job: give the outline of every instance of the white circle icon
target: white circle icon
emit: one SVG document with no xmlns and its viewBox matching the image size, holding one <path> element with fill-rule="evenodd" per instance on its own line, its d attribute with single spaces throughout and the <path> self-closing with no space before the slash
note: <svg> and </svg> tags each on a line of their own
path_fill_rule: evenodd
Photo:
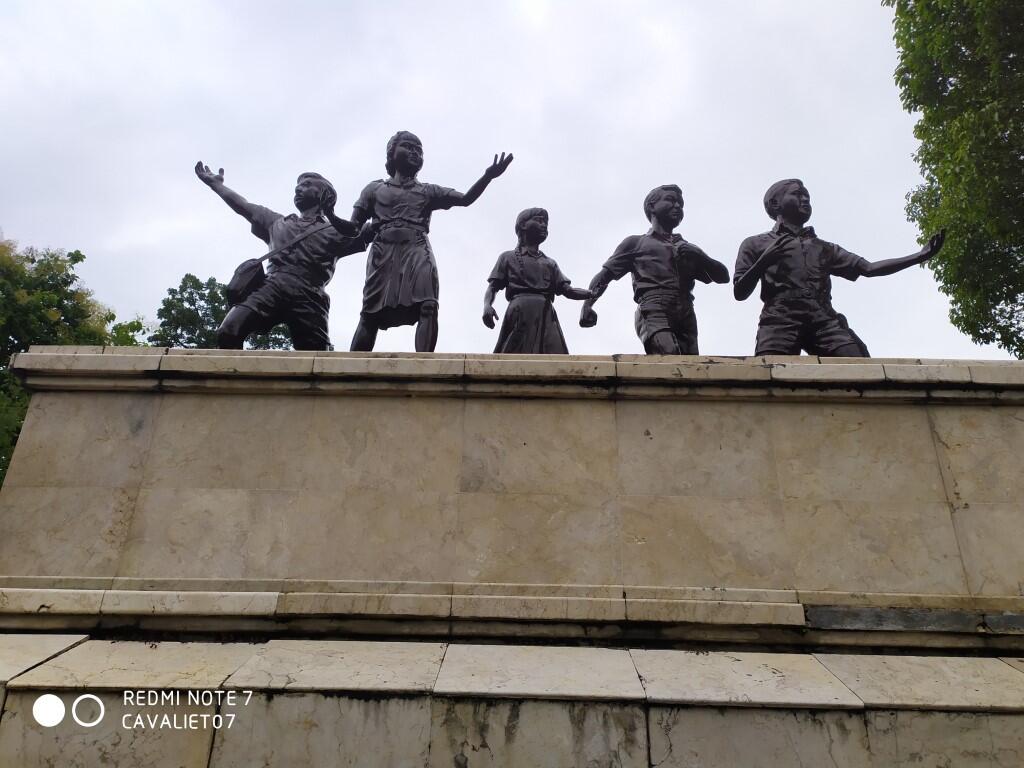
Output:
<svg viewBox="0 0 1024 768">
<path fill-rule="evenodd" d="M 101 700 L 96 696 L 92 694 L 81 694 L 74 702 L 71 710 L 74 721 L 79 725 L 83 727 L 90 728 L 95 726 L 101 722 L 105 714 L 105 708 Z M 86 722 L 79 718 L 77 710 L 79 704 L 87 699 L 95 702 L 99 708 L 99 713 L 94 721 Z"/>
<path fill-rule="evenodd" d="M 47 728 L 56 726 L 62 722 L 65 716 L 65 706 L 62 700 L 58 696 L 51 694 L 43 694 L 37 698 L 33 705 L 33 716 L 40 725 Z"/>
</svg>

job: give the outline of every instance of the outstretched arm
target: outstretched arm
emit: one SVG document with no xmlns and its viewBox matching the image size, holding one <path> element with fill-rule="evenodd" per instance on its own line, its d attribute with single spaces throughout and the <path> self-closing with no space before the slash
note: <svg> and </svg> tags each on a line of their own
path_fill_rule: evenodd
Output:
<svg viewBox="0 0 1024 768">
<path fill-rule="evenodd" d="M 452 207 L 465 207 L 470 205 L 478 199 L 493 179 L 503 174 L 513 159 L 513 154 L 501 153 L 500 157 L 495 154 L 493 163 L 487 168 L 482 176 L 460 197 L 451 202 Z"/>
<path fill-rule="evenodd" d="M 198 178 L 220 196 L 231 209 L 251 222 L 253 217 L 253 204 L 249 203 L 244 197 L 224 185 L 224 169 L 220 168 L 215 175 L 208 166 L 199 161 L 195 167 L 195 172 Z"/>
<path fill-rule="evenodd" d="M 876 262 L 862 262 L 858 272 L 865 277 L 873 277 L 890 275 L 915 265 L 920 264 L 930 259 L 940 251 L 944 243 L 945 235 L 945 229 L 932 236 L 927 244 L 917 252 L 905 257 L 889 259 Z"/>
<path fill-rule="evenodd" d="M 601 271 L 594 276 L 589 285 L 589 298 L 586 298 L 582 307 L 579 322 L 582 327 L 593 327 L 597 322 L 597 312 L 592 308 L 597 299 L 604 293 L 608 286 L 615 278 L 610 270 L 603 266 Z"/>
<path fill-rule="evenodd" d="M 360 226 L 354 222 L 340 218 L 336 214 L 334 209 L 335 205 L 335 198 L 325 190 L 321 195 L 320 200 L 320 210 L 338 233 L 346 237 L 352 238 L 360 234 Z"/>
<path fill-rule="evenodd" d="M 596 298 L 591 290 L 576 287 L 567 284 L 561 289 L 561 294 L 567 298 L 573 300 L 592 300 Z"/>
<path fill-rule="evenodd" d="M 734 297 L 741 302 L 751 295 L 767 269 L 779 261 L 784 253 L 786 245 L 792 240 L 792 236 L 788 234 L 782 234 L 775 239 L 757 258 L 747 270 L 741 273 L 738 268 L 734 276 Z"/>
</svg>

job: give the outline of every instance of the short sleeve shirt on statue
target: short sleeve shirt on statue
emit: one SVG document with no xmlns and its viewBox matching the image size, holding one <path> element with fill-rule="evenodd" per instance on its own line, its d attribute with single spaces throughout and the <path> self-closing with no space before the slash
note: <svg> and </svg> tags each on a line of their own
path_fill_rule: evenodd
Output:
<svg viewBox="0 0 1024 768">
<path fill-rule="evenodd" d="M 525 293 L 542 294 L 551 298 L 557 294 L 561 294 L 570 281 L 560 270 L 556 262 L 539 251 L 535 253 L 517 250 L 503 252 L 499 257 L 488 279 L 495 289 L 506 289 L 506 299 L 510 301 L 517 295 Z"/>
<path fill-rule="evenodd" d="M 631 272 L 635 300 L 638 304 L 645 293 L 654 290 L 677 293 L 691 301 L 695 280 L 695 271 L 691 265 L 689 256 L 703 255 L 703 251 L 677 234 L 661 236 L 650 231 L 646 234 L 626 238 L 603 266 L 616 280 Z"/>
<path fill-rule="evenodd" d="M 299 277 L 313 286 L 323 288 L 333 276 L 336 262 L 339 258 L 363 250 L 362 242 L 357 238 L 343 236 L 332 226 L 323 227 L 327 223 L 323 218 L 304 219 L 294 214 L 283 215 L 263 206 L 253 205 L 250 210 L 252 233 L 267 243 L 272 250 L 286 244 L 309 230 L 323 228 L 272 257 L 268 261 L 267 275 L 287 274 Z"/>
<path fill-rule="evenodd" d="M 392 222 L 409 225 L 428 231 L 432 211 L 448 209 L 462 197 L 455 189 L 412 180 L 399 184 L 390 179 L 373 181 L 364 188 L 354 207 L 365 212 L 367 216 L 375 218 L 382 222 Z"/>
<path fill-rule="evenodd" d="M 793 235 L 793 239 L 785 248 L 782 259 L 766 269 L 761 279 L 761 300 L 767 305 L 780 298 L 791 299 L 810 299 L 827 304 L 831 302 L 831 274 L 855 281 L 869 262 L 837 245 L 818 238 L 812 227 L 806 227 L 795 233 L 778 223 L 771 231 L 747 238 L 740 247 L 734 272 L 734 280 L 739 280 L 751 267 L 770 244 L 783 232 Z"/>
</svg>

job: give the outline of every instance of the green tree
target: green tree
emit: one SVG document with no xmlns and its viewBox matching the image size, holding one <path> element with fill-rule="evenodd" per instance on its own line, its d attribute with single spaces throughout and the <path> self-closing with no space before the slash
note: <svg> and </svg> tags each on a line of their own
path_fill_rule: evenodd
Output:
<svg viewBox="0 0 1024 768">
<path fill-rule="evenodd" d="M 978 343 L 995 343 L 1017 357 L 1024 358 L 1024 3 L 1020 0 L 883 0 L 883 4 L 895 8 L 894 38 L 901 54 L 895 75 L 906 110 L 920 114 L 914 133 L 921 143 L 916 156 L 925 182 L 908 195 L 907 216 L 919 226 L 923 238 L 945 227 L 947 236 L 943 251 L 929 262 L 944 292 L 951 298 L 951 321 Z"/>
<path fill-rule="evenodd" d="M 193 274 L 187 273 L 183 278 L 179 287 L 169 289 L 157 313 L 160 322 L 155 332 L 147 338 L 149 342 L 158 346 L 196 348 L 217 348 L 216 332 L 227 311 L 227 301 L 224 294 L 225 286 L 212 277 L 203 282 Z M 287 349 L 291 346 L 289 333 L 285 325 L 277 325 L 267 333 L 250 336 L 247 344 L 254 349 Z"/>
<path fill-rule="evenodd" d="M 80 251 L 36 250 L 31 248 L 20 251 L 12 241 L 0 241 L 0 484 L 4 478 L 28 404 L 27 394 L 9 370 L 11 357 L 35 344 L 48 345 L 104 345 L 112 342 L 112 331 L 107 329 L 115 320 L 114 313 L 94 300 L 90 291 L 82 287 L 74 268 L 86 258 Z M 132 343 L 131 328 L 141 329 L 141 322 L 137 320 L 115 325 L 121 343 Z"/>
</svg>

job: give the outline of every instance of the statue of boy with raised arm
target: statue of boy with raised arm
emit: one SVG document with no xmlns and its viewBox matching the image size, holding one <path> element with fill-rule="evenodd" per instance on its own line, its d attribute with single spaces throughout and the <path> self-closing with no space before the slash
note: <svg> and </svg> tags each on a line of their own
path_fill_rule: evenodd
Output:
<svg viewBox="0 0 1024 768">
<path fill-rule="evenodd" d="M 771 185 L 764 197 L 765 212 L 776 222 L 772 231 L 746 238 L 740 246 L 734 273 L 734 296 L 741 301 L 750 296 L 760 280 L 764 307 L 760 317 L 754 355 L 800 355 L 801 348 L 811 355 L 838 357 L 870 357 L 866 346 L 848 326 L 845 317 L 834 310 L 831 303 L 831 274 L 853 281 L 861 276 L 870 277 L 889 275 L 928 260 L 942 248 L 946 232 L 935 234 L 922 249 L 906 257 L 871 262 L 817 236 L 813 228 L 804 226 L 811 216 L 810 194 L 799 179 L 786 179 Z"/>
<path fill-rule="evenodd" d="M 273 254 L 269 257 L 266 279 L 238 303 L 230 308 L 218 330 L 218 347 L 224 349 L 241 349 L 246 338 L 253 333 L 263 333 L 280 323 L 288 325 L 295 350 L 325 350 L 329 348 L 328 324 L 329 300 L 324 288 L 333 275 L 337 259 L 366 249 L 358 226 L 335 215 L 334 211 L 337 195 L 331 183 L 318 173 L 308 172 L 298 176 L 293 201 L 300 214 L 283 215 L 263 206 L 251 203 L 224 184 L 224 169 L 214 173 L 200 161 L 195 166 L 195 174 L 225 201 L 226 205 L 250 222 L 252 233 L 268 244 Z"/>
</svg>

